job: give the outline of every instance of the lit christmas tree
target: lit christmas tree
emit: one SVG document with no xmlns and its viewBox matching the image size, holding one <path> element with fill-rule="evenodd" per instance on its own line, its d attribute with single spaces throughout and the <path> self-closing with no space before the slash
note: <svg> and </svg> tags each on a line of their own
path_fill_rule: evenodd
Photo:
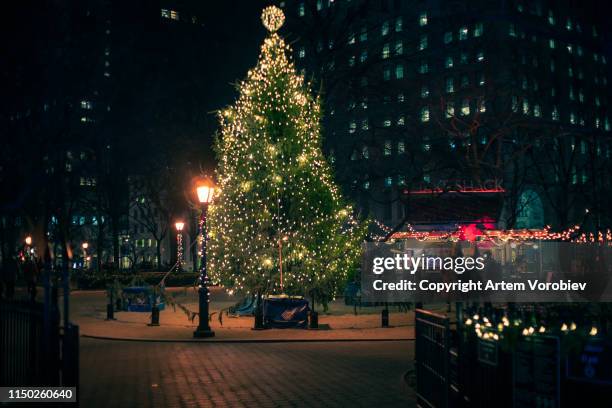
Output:
<svg viewBox="0 0 612 408">
<path fill-rule="evenodd" d="M 325 304 L 339 292 L 348 274 L 358 263 L 361 242 L 365 236 L 365 225 L 354 220 L 352 208 L 343 201 L 339 189 L 334 183 L 331 168 L 323 155 L 320 128 L 321 111 L 319 99 L 311 96 L 302 76 L 296 74 L 295 66 L 288 58 L 290 48 L 276 32 L 284 22 L 284 15 L 278 7 L 270 6 L 263 10 L 262 21 L 270 33 L 263 43 L 258 64 L 239 85 L 239 98 L 235 104 L 220 113 L 221 134 L 215 142 L 219 163 L 217 174 L 220 190 L 210 210 L 209 266 L 212 280 L 221 284 L 231 293 L 284 293 L 314 296 Z"/>
</svg>

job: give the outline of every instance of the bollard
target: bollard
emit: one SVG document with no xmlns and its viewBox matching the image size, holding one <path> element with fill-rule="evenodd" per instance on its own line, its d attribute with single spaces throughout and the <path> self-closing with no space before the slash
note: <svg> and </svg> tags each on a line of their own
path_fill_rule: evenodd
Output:
<svg viewBox="0 0 612 408">
<path fill-rule="evenodd" d="M 387 309 L 383 309 L 381 312 L 382 327 L 384 328 L 388 328 L 389 326 L 389 310 Z"/>
<path fill-rule="evenodd" d="M 149 326 L 159 326 L 159 313 L 160 313 L 159 309 L 157 305 L 155 305 L 152 307 L 151 314 L 151 324 L 150 322 Z"/>
<path fill-rule="evenodd" d="M 310 323 L 309 328 L 312 329 L 317 329 L 319 328 L 318 319 L 318 312 L 314 311 L 310 311 L 309 313 Z"/>
<path fill-rule="evenodd" d="M 112 303 L 108 303 L 110 304 L 107 304 L 107 316 L 106 320 L 115 320 L 114 317 L 114 308 Z"/>
</svg>

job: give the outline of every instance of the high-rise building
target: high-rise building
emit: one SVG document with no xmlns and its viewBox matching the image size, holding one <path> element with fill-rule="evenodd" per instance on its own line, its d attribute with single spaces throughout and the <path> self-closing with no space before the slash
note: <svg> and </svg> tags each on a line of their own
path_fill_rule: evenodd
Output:
<svg viewBox="0 0 612 408">
<path fill-rule="evenodd" d="M 610 222 L 610 184 L 611 124 L 608 58 L 603 31 L 595 9 L 588 2 L 552 1 L 502 1 L 315 0 L 278 2 L 287 16 L 285 34 L 294 41 L 295 61 L 322 95 L 327 153 L 346 192 L 358 202 L 360 208 L 389 227 L 403 222 L 437 228 L 465 222 L 491 223 L 501 227 L 563 227 L 584 221 L 598 227 Z"/>
</svg>

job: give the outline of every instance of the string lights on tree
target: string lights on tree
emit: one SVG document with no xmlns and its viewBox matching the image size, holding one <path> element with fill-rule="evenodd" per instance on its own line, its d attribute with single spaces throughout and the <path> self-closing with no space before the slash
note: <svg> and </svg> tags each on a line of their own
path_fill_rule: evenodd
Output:
<svg viewBox="0 0 612 408">
<path fill-rule="evenodd" d="M 353 219 L 353 208 L 344 201 L 333 179 L 332 170 L 322 151 L 320 99 L 310 94 L 309 88 L 288 57 L 291 49 L 276 32 L 285 20 L 280 8 L 271 6 L 264 9 L 261 19 L 269 33 L 263 44 L 257 65 L 239 85 L 239 96 L 235 104 L 220 112 L 221 131 L 215 143 L 219 164 L 217 171 L 219 193 L 210 209 L 209 257 L 210 277 L 233 293 L 280 292 L 280 270 L 283 270 L 283 290 L 289 294 L 316 294 L 320 300 L 332 299 L 338 292 L 348 273 L 358 263 L 361 242 L 365 236 L 365 226 Z M 283 239 L 282 256 L 278 256 L 279 239 Z"/>
</svg>

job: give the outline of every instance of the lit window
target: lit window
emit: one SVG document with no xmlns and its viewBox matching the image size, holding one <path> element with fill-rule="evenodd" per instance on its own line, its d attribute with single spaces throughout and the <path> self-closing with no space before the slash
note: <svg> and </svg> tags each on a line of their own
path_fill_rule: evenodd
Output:
<svg viewBox="0 0 612 408">
<path fill-rule="evenodd" d="M 384 59 L 389 58 L 390 54 L 390 47 L 388 43 L 383 45 L 382 54 L 382 58 Z"/>
<path fill-rule="evenodd" d="M 425 61 L 421 61 L 419 68 L 419 73 L 424 74 L 428 72 L 428 63 Z"/>
<path fill-rule="evenodd" d="M 571 112 L 570 115 L 570 123 L 572 124 L 576 124 L 576 117 L 575 113 Z"/>
<path fill-rule="evenodd" d="M 459 30 L 459 40 L 466 40 L 468 36 L 468 28 L 466 27 L 461 27 Z"/>
<path fill-rule="evenodd" d="M 165 9 L 161 9 L 161 16 L 164 18 L 170 18 L 170 14 L 169 10 Z"/>
<path fill-rule="evenodd" d="M 353 65 L 354 67 L 356 59 L 355 56 L 352 56 L 350 57 L 349 58 L 348 65 L 352 67 Z"/>
<path fill-rule="evenodd" d="M 447 44 L 451 43 L 453 40 L 453 33 L 451 32 L 446 32 L 444 35 L 444 43 Z"/>
<path fill-rule="evenodd" d="M 476 23 L 474 29 L 474 37 L 479 37 L 482 35 L 483 31 L 483 24 L 481 23 Z"/>
<path fill-rule="evenodd" d="M 362 156 L 364 159 L 368 159 L 369 157 L 369 150 L 367 146 L 363 146 L 362 149 Z"/>
<path fill-rule="evenodd" d="M 397 101 L 400 102 L 404 102 L 405 98 L 403 93 L 399 93 L 397 96 Z"/>
<path fill-rule="evenodd" d="M 455 112 L 454 102 L 447 102 L 446 105 L 446 109 L 445 114 L 446 118 L 450 118 L 454 116 Z"/>
<path fill-rule="evenodd" d="M 419 50 L 421 51 L 427 48 L 428 46 L 428 37 L 427 35 L 423 35 L 420 37 L 419 46 Z"/>
<path fill-rule="evenodd" d="M 365 26 L 361 28 L 360 35 L 360 41 L 365 42 L 363 41 L 367 41 L 368 34 L 367 30 L 367 26 L 366 28 Z"/>
<path fill-rule="evenodd" d="M 577 51 L 577 55 L 582 57 L 584 53 L 583 50 L 582 46 L 578 45 L 576 51 Z"/>
<path fill-rule="evenodd" d="M 79 103 L 81 104 L 81 108 L 84 109 L 88 110 L 92 109 L 91 101 L 83 100 Z"/>
<path fill-rule="evenodd" d="M 369 123 L 368 119 L 364 119 L 363 121 L 362 119 L 361 128 L 363 130 L 369 130 Z"/>
<path fill-rule="evenodd" d="M 349 124 L 349 133 L 355 133 L 356 129 L 356 125 L 355 121 L 351 121 Z"/>
<path fill-rule="evenodd" d="M 518 112 L 518 100 L 517 96 L 513 95 L 511 99 L 511 108 L 513 112 Z"/>
<path fill-rule="evenodd" d="M 170 13 L 170 18 L 173 20 L 179 20 L 179 12 L 174 10 L 171 10 Z"/>
<path fill-rule="evenodd" d="M 424 98 L 428 97 L 429 95 L 429 90 L 427 86 L 425 85 L 424 84 L 421 88 L 421 97 Z"/>
<path fill-rule="evenodd" d="M 514 37 L 518 36 L 517 35 L 516 32 L 516 28 L 514 24 L 510 24 L 509 26 L 509 30 L 508 32 L 509 36 Z"/>
<path fill-rule="evenodd" d="M 568 17 L 566 21 L 566 28 L 569 32 L 570 31 L 574 28 L 573 27 L 572 23 L 571 18 Z"/>
<path fill-rule="evenodd" d="M 461 114 L 465 116 L 470 114 L 470 108 L 469 99 L 463 99 L 461 107 Z"/>
<path fill-rule="evenodd" d="M 397 18 L 395 22 L 395 28 L 396 32 L 401 32 L 403 29 L 403 21 L 402 17 L 397 17 Z"/>
<path fill-rule="evenodd" d="M 550 62 L 550 71 L 553 72 L 555 71 L 555 62 L 556 61 L 552 60 Z"/>
<path fill-rule="evenodd" d="M 370 188 L 370 182 L 368 181 L 364 181 L 363 186 L 364 189 L 367 190 Z"/>
<path fill-rule="evenodd" d="M 317 0 L 316 7 L 317 11 L 323 10 L 322 9 L 323 7 L 322 0 Z"/>
<path fill-rule="evenodd" d="M 350 33 L 349 35 L 348 44 L 355 44 L 356 40 L 355 37 L 355 33 Z"/>
<path fill-rule="evenodd" d="M 549 10 L 548 17 L 548 22 L 550 25 L 554 25 L 555 23 L 555 18 L 553 13 L 552 10 Z"/>
<path fill-rule="evenodd" d="M 390 140 L 385 140 L 384 145 L 384 150 L 383 152 L 384 156 L 390 156 L 392 153 L 392 144 Z"/>
<path fill-rule="evenodd" d="M 480 73 L 479 75 L 478 84 L 480 86 L 484 86 L 486 82 L 484 73 Z"/>
<path fill-rule="evenodd" d="M 404 76 L 404 66 L 400 64 L 398 64 L 395 69 L 395 73 L 396 79 L 402 79 Z"/>
<path fill-rule="evenodd" d="M 385 187 L 388 187 L 392 186 L 392 177 L 389 176 L 385 178 Z"/>
<path fill-rule="evenodd" d="M 405 176 L 403 175 L 398 175 L 397 178 L 397 185 L 401 186 L 405 185 Z"/>
<path fill-rule="evenodd" d="M 573 46 L 570 44 L 567 45 L 567 50 L 569 54 L 572 54 L 573 52 Z"/>
<path fill-rule="evenodd" d="M 305 54 L 306 52 L 304 47 L 303 46 L 299 48 L 299 52 L 298 54 L 299 58 L 305 58 Z"/>
<path fill-rule="evenodd" d="M 467 64 L 468 60 L 468 54 L 466 52 L 462 52 L 460 55 L 460 63 L 463 64 Z"/>
<path fill-rule="evenodd" d="M 383 70 L 383 78 L 385 81 L 390 80 L 391 76 L 391 72 L 389 67 L 384 67 Z"/>
<path fill-rule="evenodd" d="M 579 90 L 579 101 L 582 103 L 584 103 L 584 98 L 585 100 L 584 94 L 582 90 Z"/>
<path fill-rule="evenodd" d="M 478 110 L 481 114 L 482 113 L 486 112 L 486 103 L 484 99 L 480 99 L 478 102 Z"/>
<path fill-rule="evenodd" d="M 541 108 L 539 104 L 534 104 L 533 111 L 534 116 L 537 117 L 541 117 Z"/>
<path fill-rule="evenodd" d="M 397 122 L 396 122 L 398 126 L 404 126 L 405 124 L 405 119 L 404 115 L 400 115 L 397 120 Z"/>
<path fill-rule="evenodd" d="M 360 55 L 360 62 L 362 63 L 366 61 L 367 59 L 367 50 L 363 50 Z"/>
<path fill-rule="evenodd" d="M 484 52 L 481 51 L 477 53 L 476 59 L 479 63 L 480 62 L 484 61 Z"/>
<path fill-rule="evenodd" d="M 397 150 L 398 154 L 403 154 L 405 151 L 405 145 L 404 141 L 399 141 L 397 144 Z"/>
<path fill-rule="evenodd" d="M 556 106 L 555 106 L 551 112 L 551 119 L 554 121 L 559 121 L 559 112 Z"/>
<path fill-rule="evenodd" d="M 305 8 L 304 3 L 300 3 L 298 7 L 298 14 L 301 18 L 302 17 L 305 15 Z"/>
<path fill-rule="evenodd" d="M 453 78 L 447 78 L 446 81 L 446 92 L 449 93 L 453 93 L 454 91 L 454 83 Z"/>
<path fill-rule="evenodd" d="M 467 75 L 463 75 L 461 78 L 461 87 L 464 88 L 468 87 L 469 85 L 469 79 Z"/>
<path fill-rule="evenodd" d="M 389 119 L 385 119 L 383 122 L 383 127 L 390 127 L 391 125 L 391 120 Z"/>
<path fill-rule="evenodd" d="M 527 98 L 525 98 L 524 97 L 522 106 L 523 114 L 528 115 L 530 111 L 529 102 Z"/>
<path fill-rule="evenodd" d="M 574 99 L 575 101 L 575 96 L 573 87 L 571 86 L 570 85 L 569 92 L 569 99 L 573 101 Z"/>
<path fill-rule="evenodd" d="M 420 26 L 424 26 L 428 24 L 428 19 L 427 12 L 421 12 L 419 18 L 419 24 Z"/>
<path fill-rule="evenodd" d="M 389 23 L 388 21 L 384 21 L 381 27 L 381 34 L 382 36 L 386 36 L 389 32 Z"/>
<path fill-rule="evenodd" d="M 595 104 L 598 108 L 600 105 L 600 100 L 599 96 L 595 96 Z"/>
<path fill-rule="evenodd" d="M 395 51 L 396 55 L 402 55 L 403 53 L 403 42 L 401 41 L 397 41 L 395 47 Z"/>
<path fill-rule="evenodd" d="M 421 108 L 420 114 L 420 118 L 421 122 L 429 122 L 430 117 L 429 108 L 426 106 L 425 106 Z"/>
<path fill-rule="evenodd" d="M 449 56 L 447 56 L 445 60 L 445 67 L 448 68 L 452 68 L 453 66 L 453 57 Z"/>
</svg>

